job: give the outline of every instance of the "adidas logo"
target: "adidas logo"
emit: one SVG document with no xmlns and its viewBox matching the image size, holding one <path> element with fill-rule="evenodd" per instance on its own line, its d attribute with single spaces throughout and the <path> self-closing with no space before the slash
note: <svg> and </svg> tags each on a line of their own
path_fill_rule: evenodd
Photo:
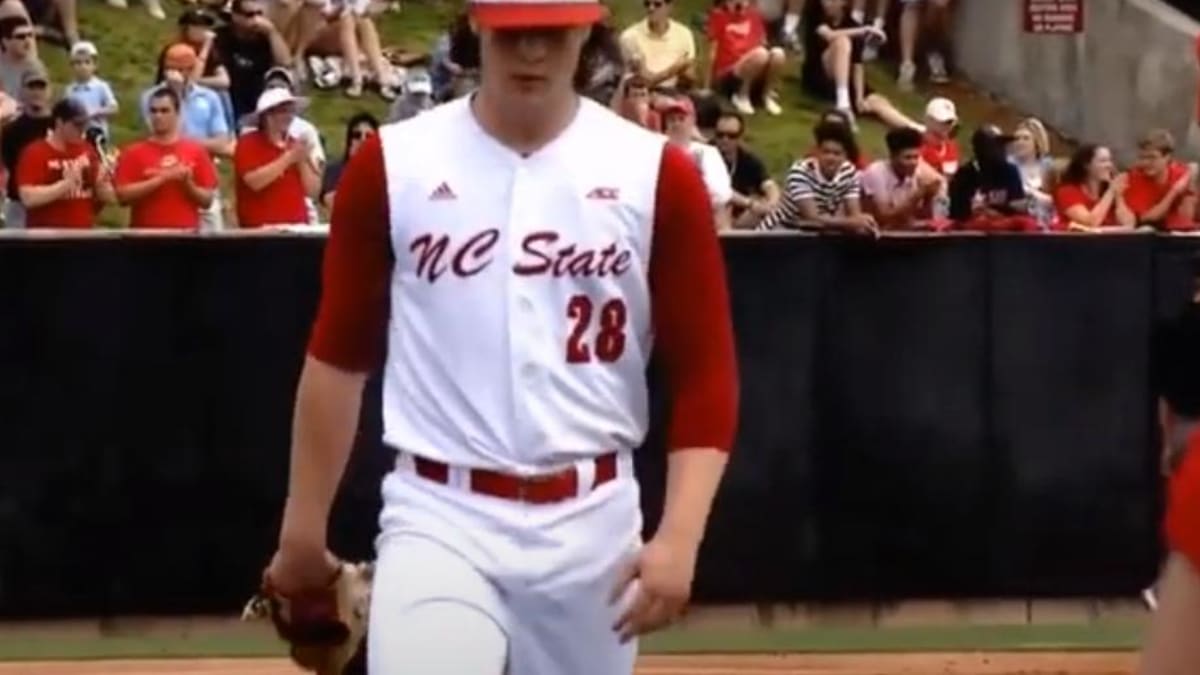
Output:
<svg viewBox="0 0 1200 675">
<path fill-rule="evenodd" d="M 429 198 L 431 200 L 451 200 L 456 199 L 456 195 L 447 183 L 443 181 L 430 193 Z"/>
</svg>

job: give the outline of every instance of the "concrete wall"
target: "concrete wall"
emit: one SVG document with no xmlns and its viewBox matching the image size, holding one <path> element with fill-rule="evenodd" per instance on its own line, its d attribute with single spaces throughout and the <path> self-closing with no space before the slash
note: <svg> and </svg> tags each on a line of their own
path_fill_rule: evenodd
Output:
<svg viewBox="0 0 1200 675">
<path fill-rule="evenodd" d="M 1194 45 L 1200 24 L 1159 0 L 1085 0 L 1085 32 L 1080 35 L 1036 35 L 1023 32 L 1023 0 L 963 0 L 957 4 L 956 52 L 958 68 L 977 84 L 1037 116 L 1072 138 L 1110 145 L 1124 161 L 1133 156 L 1137 135 L 1151 127 L 1166 127 L 1175 135 L 1181 156 L 1200 157 L 1200 131 L 1194 124 L 1198 71 Z"/>
</svg>

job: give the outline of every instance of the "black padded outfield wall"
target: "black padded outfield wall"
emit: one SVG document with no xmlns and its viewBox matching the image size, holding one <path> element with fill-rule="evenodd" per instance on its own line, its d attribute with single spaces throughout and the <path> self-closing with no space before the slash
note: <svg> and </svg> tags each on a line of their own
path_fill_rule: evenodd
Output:
<svg viewBox="0 0 1200 675">
<path fill-rule="evenodd" d="M 1106 594 L 1133 592 L 1152 579 L 1159 556 L 1159 499 L 1148 352 L 1153 321 L 1180 311 L 1190 292 L 1190 260 L 1200 240 L 1146 236 L 886 238 L 877 242 L 831 238 L 773 236 L 725 238 L 742 379 L 741 421 L 737 447 L 699 564 L 700 601 Z M 0 238 L 0 616 L 5 618 L 235 611 L 255 584 L 273 546 L 284 489 L 292 397 L 319 288 L 320 236 Z M 392 459 L 379 447 L 378 383 L 371 384 L 356 452 L 333 521 L 334 546 L 345 556 L 370 557 L 379 505 L 378 481 Z M 649 524 L 662 509 L 661 413 L 638 460 Z"/>
</svg>

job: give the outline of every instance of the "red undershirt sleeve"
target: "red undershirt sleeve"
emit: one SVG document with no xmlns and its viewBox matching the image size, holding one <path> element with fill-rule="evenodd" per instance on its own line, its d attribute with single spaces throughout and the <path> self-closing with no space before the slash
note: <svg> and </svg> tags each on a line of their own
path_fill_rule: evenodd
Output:
<svg viewBox="0 0 1200 675">
<path fill-rule="evenodd" d="M 738 387 L 736 359 L 723 257 L 706 188 L 692 158 L 678 147 L 667 145 L 663 152 L 656 193 L 649 276 L 656 354 L 664 373 L 670 408 L 667 440 L 669 450 L 699 447 L 711 447 L 731 451 L 738 421 Z"/>
<path fill-rule="evenodd" d="M 321 299 L 307 352 L 313 357 L 344 371 L 370 373 L 380 365 L 386 350 L 386 328 L 390 309 L 389 292 L 394 258 L 390 244 L 388 202 L 381 143 L 377 134 L 370 136 L 349 160 L 339 180 L 331 215 L 330 231 L 323 258 Z"/>
<path fill-rule="evenodd" d="M 1168 490 L 1168 502 L 1166 524 L 1166 534 L 1171 549 L 1188 557 L 1192 564 L 1200 568 L 1200 431 L 1194 431 L 1190 436 L 1183 461 L 1172 477 Z"/>
</svg>

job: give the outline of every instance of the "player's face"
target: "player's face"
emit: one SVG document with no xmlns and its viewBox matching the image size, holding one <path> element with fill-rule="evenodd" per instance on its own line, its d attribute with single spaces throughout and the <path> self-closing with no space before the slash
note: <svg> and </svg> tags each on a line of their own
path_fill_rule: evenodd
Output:
<svg viewBox="0 0 1200 675">
<path fill-rule="evenodd" d="M 532 29 L 482 30 L 480 36 L 481 57 L 485 70 L 498 84 L 502 82 L 506 95 L 528 100 L 540 101 L 553 92 L 573 91 L 573 79 L 579 64 L 582 48 L 590 32 L 590 27 L 557 27 Z"/>
</svg>

